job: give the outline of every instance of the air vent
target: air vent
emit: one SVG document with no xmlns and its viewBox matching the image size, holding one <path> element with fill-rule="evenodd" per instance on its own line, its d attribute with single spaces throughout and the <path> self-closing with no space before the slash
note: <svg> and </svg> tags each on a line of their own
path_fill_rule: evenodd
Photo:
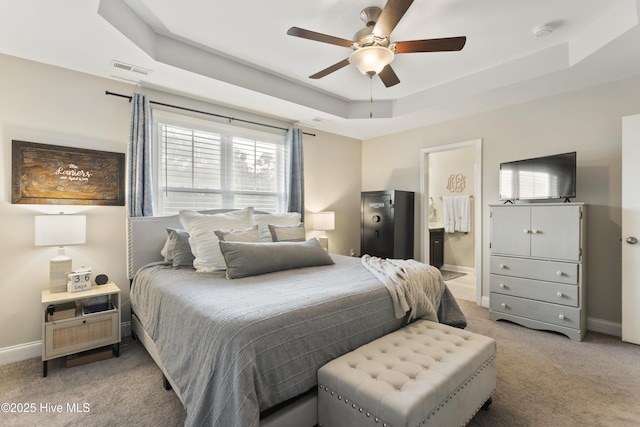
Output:
<svg viewBox="0 0 640 427">
<path fill-rule="evenodd" d="M 149 75 L 152 71 L 148 69 L 118 61 L 112 60 L 112 71 L 111 76 L 130 81 L 138 82 L 142 78 Z"/>
<path fill-rule="evenodd" d="M 151 70 L 136 66 L 117 61 L 112 61 L 112 66 L 117 69 L 131 72 L 140 74 L 141 75 L 149 75 L 151 72 Z"/>
</svg>

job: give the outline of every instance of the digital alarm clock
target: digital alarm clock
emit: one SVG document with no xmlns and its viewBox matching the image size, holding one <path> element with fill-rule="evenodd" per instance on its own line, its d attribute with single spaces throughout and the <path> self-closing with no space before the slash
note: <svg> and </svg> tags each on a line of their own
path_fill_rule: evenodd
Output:
<svg viewBox="0 0 640 427">
<path fill-rule="evenodd" d="M 67 287 L 67 292 L 76 292 L 86 290 L 91 288 L 91 284 L 92 274 L 91 268 L 86 268 L 83 266 L 79 269 L 75 270 L 68 274 Z"/>
</svg>

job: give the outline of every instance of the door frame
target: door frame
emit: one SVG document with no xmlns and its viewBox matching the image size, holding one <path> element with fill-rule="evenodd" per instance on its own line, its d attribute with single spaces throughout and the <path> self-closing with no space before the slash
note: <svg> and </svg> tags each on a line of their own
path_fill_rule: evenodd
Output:
<svg viewBox="0 0 640 427">
<path fill-rule="evenodd" d="M 640 285 L 639 281 L 640 273 L 637 261 L 639 257 L 640 243 L 631 245 L 625 241 L 629 237 L 640 237 L 640 223 L 637 219 L 640 214 L 640 203 L 635 195 L 637 184 L 629 179 L 629 171 L 636 171 L 637 158 L 633 154 L 640 152 L 636 145 L 640 137 L 640 114 L 622 117 L 622 169 L 621 173 L 622 185 L 621 206 L 622 210 L 621 239 L 621 267 L 622 271 L 621 280 L 621 336 L 623 341 L 640 345 Z"/>
<path fill-rule="evenodd" d="M 483 222 L 482 215 L 482 139 L 477 139 L 462 142 L 447 144 L 424 148 L 420 149 L 420 192 L 421 196 L 420 205 L 420 213 L 421 261 L 428 264 L 430 252 L 429 243 L 430 239 L 428 223 L 429 202 L 429 155 L 433 153 L 454 150 L 471 146 L 476 148 L 475 152 L 476 168 L 475 166 L 474 211 L 474 224 L 473 224 L 475 243 L 476 302 L 479 305 L 483 305 L 482 272 L 482 262 L 483 258 L 482 249 L 482 226 Z"/>
</svg>

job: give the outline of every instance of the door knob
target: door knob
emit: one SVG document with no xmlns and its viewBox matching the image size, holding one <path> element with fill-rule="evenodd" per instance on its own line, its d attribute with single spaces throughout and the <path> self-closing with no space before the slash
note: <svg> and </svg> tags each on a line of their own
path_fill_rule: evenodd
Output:
<svg viewBox="0 0 640 427">
<path fill-rule="evenodd" d="M 636 244 L 638 240 L 637 239 L 636 237 L 628 237 L 626 240 L 627 243 L 632 245 Z"/>
</svg>

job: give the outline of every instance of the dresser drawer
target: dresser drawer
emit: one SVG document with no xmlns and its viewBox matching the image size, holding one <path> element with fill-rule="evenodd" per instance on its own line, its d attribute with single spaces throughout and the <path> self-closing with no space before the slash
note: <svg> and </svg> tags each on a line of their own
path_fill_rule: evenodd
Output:
<svg viewBox="0 0 640 427">
<path fill-rule="evenodd" d="M 491 293 L 490 300 L 490 310 L 515 315 L 556 325 L 570 328 L 579 329 L 581 324 L 580 313 L 580 309 L 523 298 L 514 297 L 496 293 Z"/>
<path fill-rule="evenodd" d="M 490 256 L 490 273 L 495 274 L 561 283 L 577 285 L 579 281 L 580 264 L 571 263 L 511 257 Z"/>
<path fill-rule="evenodd" d="M 490 274 L 490 291 L 496 293 L 520 297 L 559 304 L 575 307 L 579 307 L 579 303 L 578 286 L 551 282 L 539 281 L 515 277 Z"/>
<path fill-rule="evenodd" d="M 43 356 L 43 360 L 74 353 L 84 350 L 116 343 L 120 341 L 119 320 L 119 312 L 84 317 L 80 316 L 70 319 L 45 324 L 45 353 Z"/>
</svg>

